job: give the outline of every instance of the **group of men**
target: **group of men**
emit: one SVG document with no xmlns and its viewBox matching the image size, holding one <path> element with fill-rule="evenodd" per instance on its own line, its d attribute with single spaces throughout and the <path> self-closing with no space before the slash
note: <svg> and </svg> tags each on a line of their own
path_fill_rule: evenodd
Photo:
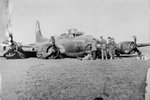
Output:
<svg viewBox="0 0 150 100">
<path fill-rule="evenodd" d="M 108 42 L 102 37 L 104 36 L 100 36 L 100 41 L 101 42 L 97 43 L 96 42 L 93 38 L 91 53 L 93 59 L 94 61 L 97 57 L 97 53 L 100 53 L 101 57 L 100 57 L 103 61 L 104 59 L 107 60 L 108 58 L 113 59 L 115 58 L 115 51 L 117 47 L 116 43 L 114 39 L 115 38 L 108 37 Z M 96 52 L 99 50 L 101 52 Z"/>
</svg>

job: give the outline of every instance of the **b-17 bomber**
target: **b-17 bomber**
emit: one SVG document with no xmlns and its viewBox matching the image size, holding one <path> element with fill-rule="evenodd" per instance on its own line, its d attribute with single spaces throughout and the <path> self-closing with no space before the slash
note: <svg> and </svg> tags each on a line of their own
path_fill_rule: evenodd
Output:
<svg viewBox="0 0 150 100">
<path fill-rule="evenodd" d="M 69 28 L 68 33 L 61 34 L 60 36 L 54 38 L 52 35 L 55 43 L 55 49 L 54 46 L 52 44 L 52 38 L 44 38 L 41 32 L 39 21 L 37 21 L 36 24 L 36 42 L 32 44 L 25 45 L 14 42 L 15 48 L 16 49 L 12 50 L 5 49 L 11 46 L 5 46 L 3 47 L 6 52 L 2 55 L 5 57 L 9 59 L 14 58 L 22 58 L 35 57 L 45 59 L 49 59 L 47 58 L 53 59 L 65 57 L 73 57 L 71 58 L 83 57 L 91 53 L 91 51 L 92 41 L 94 40 L 97 46 L 97 56 L 94 56 L 100 58 L 100 49 L 98 46 L 99 42 L 100 43 L 99 39 L 92 37 L 94 36 L 89 35 L 85 35 L 85 33 L 81 32 L 76 29 L 70 29 Z M 150 44 L 149 43 L 145 43 L 137 44 L 135 35 L 134 37 L 134 41 L 126 41 L 117 43 L 117 47 L 115 51 L 116 56 L 122 56 L 120 55 L 125 54 L 129 55 L 134 53 L 137 52 L 139 56 L 142 55 L 141 51 L 137 48 L 139 47 L 150 46 Z"/>
</svg>

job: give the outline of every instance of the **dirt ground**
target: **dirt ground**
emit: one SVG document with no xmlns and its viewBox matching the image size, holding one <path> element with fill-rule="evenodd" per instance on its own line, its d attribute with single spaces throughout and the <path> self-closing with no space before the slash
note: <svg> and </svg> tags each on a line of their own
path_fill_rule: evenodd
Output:
<svg viewBox="0 0 150 100">
<path fill-rule="evenodd" d="M 130 57 L 132 58 L 127 58 L 117 59 L 110 61 L 111 60 L 104 61 L 98 60 L 92 61 L 94 60 L 84 60 L 80 61 L 80 60 L 65 58 L 67 59 L 47 60 L 42 60 L 34 58 L 15 60 L 7 60 L 3 58 L 0 58 L 0 65 L 2 77 L 2 95 L 1 93 L 2 100 L 93 100 L 97 97 L 101 97 L 105 100 L 144 100 L 145 88 L 145 76 L 147 71 L 150 66 L 150 60 L 144 61 L 146 60 L 138 60 L 134 57 Z M 145 55 L 150 53 L 150 48 L 145 48 L 147 49 L 142 49 Z"/>
</svg>

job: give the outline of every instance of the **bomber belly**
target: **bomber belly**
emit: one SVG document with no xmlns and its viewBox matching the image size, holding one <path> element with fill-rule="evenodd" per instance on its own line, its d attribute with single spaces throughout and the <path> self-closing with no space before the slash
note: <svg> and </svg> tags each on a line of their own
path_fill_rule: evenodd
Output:
<svg viewBox="0 0 150 100">
<path fill-rule="evenodd" d="M 60 46 L 59 45 L 61 53 L 67 56 L 73 57 L 77 57 L 82 56 L 85 54 L 86 44 L 83 42 L 81 42 L 77 41 L 79 42 L 75 41 L 77 42 L 74 41 L 70 43 L 65 43 Z"/>
<path fill-rule="evenodd" d="M 60 49 L 61 54 L 71 57 L 76 57 L 83 56 L 88 53 L 89 53 L 89 52 L 91 48 L 90 49 L 91 45 L 90 47 L 91 41 L 93 38 L 91 37 L 85 37 L 81 36 L 83 37 L 77 37 L 69 39 L 62 39 L 58 41 L 57 39 L 56 43 L 57 41 L 57 45 Z"/>
</svg>

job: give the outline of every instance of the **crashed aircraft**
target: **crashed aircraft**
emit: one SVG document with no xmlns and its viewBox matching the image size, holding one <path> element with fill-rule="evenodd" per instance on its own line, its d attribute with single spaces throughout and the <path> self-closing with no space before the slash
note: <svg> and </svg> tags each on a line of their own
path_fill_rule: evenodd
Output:
<svg viewBox="0 0 150 100">
<path fill-rule="evenodd" d="M 51 40 L 52 39 L 43 37 L 42 33 L 41 32 L 39 21 L 37 21 L 36 24 L 36 42 L 32 44 L 24 45 L 20 44 L 15 42 L 16 47 L 15 51 L 17 52 L 11 52 L 9 51 L 5 52 L 4 57 L 9 58 L 7 59 L 16 58 L 20 58 L 35 57 L 45 59 L 49 58 L 53 59 L 65 57 L 72 57 L 74 58 L 79 57 L 83 57 L 88 54 L 91 53 L 91 47 L 93 38 L 97 43 L 101 42 L 99 40 L 90 35 L 86 35 L 82 32 L 77 31 L 76 29 L 72 29 L 68 30 L 68 33 L 61 34 L 60 36 L 55 38 L 55 43 L 57 47 L 58 48 L 54 50 L 52 46 Z M 117 48 L 115 52 L 116 56 L 120 56 L 123 54 L 132 54 L 136 52 L 137 52 L 139 56 L 143 53 L 137 48 L 140 47 L 150 46 L 150 44 L 146 43 L 137 44 L 136 41 L 136 37 L 134 37 L 134 41 L 126 41 L 118 43 L 117 44 Z M 100 59 L 101 53 L 97 46 L 97 54 L 99 57 Z M 96 43 L 95 45 L 97 45 Z"/>
</svg>

